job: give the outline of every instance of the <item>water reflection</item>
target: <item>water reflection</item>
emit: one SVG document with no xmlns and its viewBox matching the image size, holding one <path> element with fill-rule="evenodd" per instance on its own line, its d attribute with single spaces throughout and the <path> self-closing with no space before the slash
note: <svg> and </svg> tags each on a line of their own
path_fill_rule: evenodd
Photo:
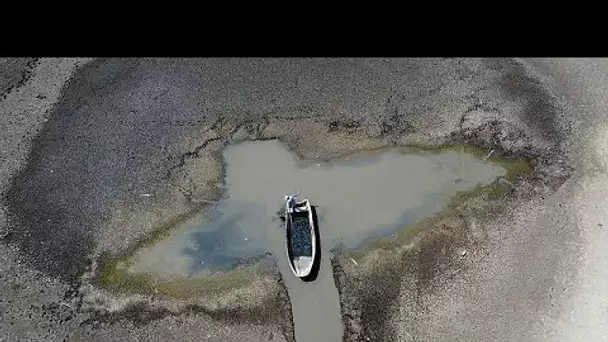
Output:
<svg viewBox="0 0 608 342">
<path fill-rule="evenodd" d="M 263 254 L 268 251 L 265 234 L 248 234 L 248 232 L 256 232 L 251 227 L 267 224 L 268 218 L 263 214 L 266 206 L 250 201 L 243 201 L 227 199 L 218 203 L 211 212 L 208 219 L 200 223 L 198 228 L 187 233 L 187 239 L 191 242 L 181 252 L 193 260 L 190 273 L 195 274 L 205 269 L 213 271 L 217 270 L 232 269 L 251 260 L 251 257 Z"/>
</svg>

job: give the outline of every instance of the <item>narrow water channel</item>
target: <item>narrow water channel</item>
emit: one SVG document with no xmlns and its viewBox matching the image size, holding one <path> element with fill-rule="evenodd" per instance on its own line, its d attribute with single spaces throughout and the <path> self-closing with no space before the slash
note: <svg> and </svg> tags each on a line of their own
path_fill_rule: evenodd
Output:
<svg viewBox="0 0 608 342">
<path fill-rule="evenodd" d="M 506 173 L 502 167 L 483 162 L 472 155 L 455 151 L 407 153 L 397 150 L 369 153 L 330 163 L 301 162 L 277 140 L 244 143 L 227 147 L 222 154 L 226 163 L 226 196 L 216 205 L 187 222 L 174 236 L 136 255 L 131 271 L 190 276 L 217 269 L 232 269 L 249 258 L 268 252 L 276 256 L 291 300 L 297 342 L 318 341 L 337 342 L 342 340 L 342 327 L 338 293 L 334 283 L 329 258 L 329 250 L 339 243 L 356 248 L 371 237 L 386 236 L 425 217 L 440 211 L 456 192 L 466 190 L 480 184 L 487 184 Z M 283 195 L 298 192 L 318 207 L 322 257 L 317 279 L 312 282 L 303 282 L 291 273 L 285 257 L 285 234 L 281 221 L 275 219 L 277 211 L 282 207 Z"/>
</svg>

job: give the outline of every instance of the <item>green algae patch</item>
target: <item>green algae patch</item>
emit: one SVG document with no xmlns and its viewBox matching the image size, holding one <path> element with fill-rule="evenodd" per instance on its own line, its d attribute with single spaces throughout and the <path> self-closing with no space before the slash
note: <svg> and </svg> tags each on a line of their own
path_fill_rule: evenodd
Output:
<svg viewBox="0 0 608 342">
<path fill-rule="evenodd" d="M 438 154 L 449 151 L 466 153 L 474 156 L 487 162 L 503 167 L 507 172 L 504 178 L 512 183 L 517 177 L 529 175 L 534 171 L 534 166 L 532 162 L 523 157 L 515 158 L 510 158 L 494 154 L 495 153 L 489 153 L 483 149 L 471 145 L 463 144 L 446 144 L 437 146 L 431 145 L 412 145 L 414 144 L 395 147 L 401 154 L 417 154 L 421 155 L 428 154 Z M 348 160 L 368 156 L 373 156 L 393 148 L 387 147 L 379 147 L 379 148 L 351 153 L 335 159 L 335 161 Z"/>
<path fill-rule="evenodd" d="M 193 277 L 161 277 L 141 272 L 130 272 L 129 268 L 134 264 L 133 256 L 140 250 L 154 245 L 161 242 L 170 237 L 174 230 L 189 219 L 206 208 L 206 205 L 198 205 L 187 212 L 176 216 L 163 223 L 156 229 L 138 241 L 128 250 L 116 255 L 103 254 L 98 261 L 100 271 L 96 278 L 96 282 L 112 290 L 133 293 L 162 296 L 174 298 L 186 298 L 204 295 L 224 293 L 246 285 L 254 279 L 255 274 L 252 266 L 242 267 L 226 272 L 219 272 Z"/>
<path fill-rule="evenodd" d="M 510 182 L 514 181 L 517 177 L 531 174 L 535 170 L 532 162 L 524 158 L 509 158 L 491 153 L 489 153 L 482 149 L 471 145 L 463 144 L 449 144 L 436 147 L 425 148 L 423 147 L 405 147 L 406 149 L 411 148 L 414 150 L 421 152 L 427 151 L 433 153 L 439 153 L 445 151 L 457 151 L 471 154 L 481 159 L 502 167 L 507 171 L 505 178 Z"/>
<path fill-rule="evenodd" d="M 255 267 L 249 266 L 225 272 L 219 272 L 193 277 L 174 276 L 170 277 L 162 277 L 144 273 L 133 273 L 128 270 L 134 261 L 128 260 L 108 259 L 103 262 L 103 270 L 99 281 L 105 286 L 114 290 L 140 294 L 151 295 L 181 299 L 203 296 L 222 294 L 247 285 L 255 279 L 256 275 Z"/>
<path fill-rule="evenodd" d="M 137 241 L 127 250 L 115 256 L 116 259 L 126 260 L 135 255 L 137 251 L 154 245 L 170 237 L 176 229 L 197 214 L 206 209 L 208 205 L 205 203 L 193 205 L 191 209 L 184 213 L 176 215 L 161 224 L 155 229 Z"/>
</svg>

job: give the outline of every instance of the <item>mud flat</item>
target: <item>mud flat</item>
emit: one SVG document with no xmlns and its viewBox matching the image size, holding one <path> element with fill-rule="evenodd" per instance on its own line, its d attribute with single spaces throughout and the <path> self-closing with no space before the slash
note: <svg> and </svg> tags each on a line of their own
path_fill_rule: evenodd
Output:
<svg viewBox="0 0 608 342">
<path fill-rule="evenodd" d="M 458 242 L 471 237 L 460 227 L 465 218 L 455 210 L 464 203 L 482 203 L 484 207 L 493 206 L 496 214 L 523 177 L 531 177 L 533 165 L 523 158 L 509 159 L 494 149 L 481 149 L 447 140 L 438 145 L 413 144 L 391 148 L 388 142 L 372 138 L 361 132 L 338 132 L 327 130 L 325 122 L 310 119 L 290 120 L 288 126 L 280 119 L 272 119 L 261 126 L 224 121 L 224 128 L 229 134 L 210 153 L 210 159 L 191 159 L 186 167 L 194 168 L 197 163 L 213 161 L 225 172 L 225 184 L 214 183 L 218 188 L 214 200 L 202 199 L 196 210 L 162 229 L 159 235 L 112 262 L 102 265 L 103 283 L 117 289 L 129 289 L 133 294 L 145 293 L 168 298 L 165 304 L 146 304 L 141 308 L 165 307 L 177 298 L 204 311 L 223 312 L 238 305 L 246 312 L 264 311 L 263 322 L 282 322 L 284 336 L 306 341 L 330 336 L 350 340 L 382 333 L 374 332 L 362 336 L 361 322 L 369 322 L 378 328 L 381 307 L 366 318 L 358 315 L 361 297 L 365 292 L 361 287 L 383 284 L 388 287 L 377 290 L 376 295 L 394 293 L 406 267 L 387 270 L 386 265 L 398 265 L 394 254 L 405 255 L 407 247 L 428 237 L 442 246 L 442 253 L 460 253 L 460 258 L 474 252 Z M 284 237 L 279 223 L 273 221 L 287 187 L 306 192 L 306 197 L 319 198 L 319 211 L 322 240 L 322 259 L 318 279 L 312 283 L 303 283 L 291 275 L 284 259 Z M 342 149 L 302 148 L 318 139 L 339 143 Z M 350 214 L 353 206 L 376 209 L 376 214 L 366 218 Z M 304 133 L 283 129 L 298 122 Z M 329 315 L 318 321 L 320 311 L 335 312 L 335 321 Z M 209 248 L 200 249 L 201 244 L 209 243 L 218 252 L 209 254 Z M 264 250 L 275 257 L 265 256 L 260 264 L 255 260 Z M 374 297 L 371 301 L 375 309 L 384 299 Z M 294 154 L 278 144 L 276 138 L 291 148 Z M 356 188 L 369 196 L 355 196 Z M 368 275 L 369 270 L 386 273 Z M 227 221 L 231 229 L 222 229 Z M 247 140 L 264 140 L 244 144 Z M 355 140 L 357 144 L 341 145 Z M 397 278 L 386 280 L 387 274 Z"/>
<path fill-rule="evenodd" d="M 346 150 L 340 155 L 323 155 L 321 149 L 313 160 L 301 154 L 293 154 L 276 140 L 242 143 L 247 138 L 238 139 L 242 127 L 235 129 L 231 142 L 222 154 L 225 175 L 224 194 L 214 203 L 210 203 L 171 231 L 171 235 L 135 251 L 129 259 L 107 266 L 104 283 L 138 291 L 185 298 L 234 289 L 261 287 L 254 280 L 265 274 L 259 263 L 249 267 L 246 262 L 265 252 L 271 253 L 278 264 L 282 279 L 288 292 L 296 340 L 305 341 L 321 338 L 339 340 L 343 337 L 339 300 L 331 265 L 332 249 L 338 245 L 359 249 L 377 245 L 375 239 L 401 233 L 397 231 L 441 211 L 453 196 L 460 196 L 468 189 L 490 189 L 494 198 L 502 195 L 513 185 L 506 179 L 526 168 L 527 164 L 520 162 L 507 163 L 468 146 L 452 146 L 426 151 L 420 147 L 378 148 L 371 151 Z M 292 276 L 284 259 L 284 236 L 280 223 L 273 221 L 286 189 L 292 192 L 302 191 L 311 199 L 318 198 L 322 243 L 322 257 L 317 279 L 311 283 L 304 283 Z M 322 128 L 321 123 L 302 119 L 302 126 L 312 130 Z M 379 146 L 381 141 L 373 142 L 360 136 L 359 143 Z M 264 126 L 276 137 L 272 122 Z M 282 138 L 289 144 L 290 136 L 281 133 Z M 319 312 L 326 312 L 320 320 Z M 355 214 L 366 212 L 365 216 Z"/>
<path fill-rule="evenodd" d="M 9 182 L 3 195 L 11 225 L 3 228 L 21 266 L 7 269 L 8 274 L 23 275 L 26 267 L 49 276 L 73 303 L 43 302 L 35 286 L 4 281 L 14 298 L 28 298 L 12 311 L 10 317 L 27 317 L 28 301 L 57 309 L 40 311 L 63 323 L 63 313 L 74 319 L 64 324 L 34 315 L 32 327 L 45 336 L 48 322 L 81 339 L 108 341 L 115 336 L 148 341 L 175 339 L 281 341 L 293 339 L 293 322 L 285 283 L 278 269 L 269 263 L 245 282 L 235 281 L 227 289 L 218 281 L 163 285 L 153 279 L 125 277 L 123 264 L 138 248 L 149 246 L 177 228 L 209 202 L 219 200 L 223 190 L 217 187 L 225 171 L 219 154 L 226 146 L 240 141 L 279 139 L 302 159 L 328 161 L 359 151 L 398 146 L 419 146 L 431 148 L 462 143 L 480 148 L 479 157 L 531 160 L 532 172 L 526 161 L 507 168 L 507 180 L 469 195 L 460 194 L 447 211 L 417 224 L 408 235 L 377 245 L 366 253 L 338 253 L 333 261 L 345 324 L 345 339 L 405 340 L 444 337 L 426 322 L 442 322 L 441 326 L 466 327 L 474 331 L 490 331 L 491 322 L 484 313 L 457 325 L 450 311 L 451 287 L 462 283 L 465 289 L 476 287 L 454 280 L 500 243 L 509 247 L 526 246 L 531 242 L 502 239 L 506 231 L 520 232 L 523 226 L 503 222 L 516 216 L 508 211 L 521 201 L 551 194 L 572 174 L 569 162 L 562 152 L 568 131 L 553 98 L 516 63 L 510 60 L 447 59 L 349 60 L 208 60 L 123 60 L 95 61 L 76 75 L 44 125 L 24 125 L 29 104 L 46 95 L 35 92 L 26 100 L 10 94 L 6 101 L 14 104 L 16 116 L 7 116 L 7 145 L 19 151 L 16 165 L 24 168 Z M 511 266 L 501 273 L 483 272 L 516 289 L 518 272 L 534 260 L 508 256 L 494 261 Z M 543 260 L 563 260 L 555 242 L 544 249 Z M 502 229 L 488 229 L 503 212 Z M 523 302 L 516 300 L 518 317 L 527 312 Z M 39 131 L 31 146 L 19 144 Z M 13 328 L 8 336 L 17 336 L 28 329 Z M 18 171 L 6 163 L 7 177 Z M 542 270 L 554 270 L 553 264 L 545 262 Z"/>
</svg>

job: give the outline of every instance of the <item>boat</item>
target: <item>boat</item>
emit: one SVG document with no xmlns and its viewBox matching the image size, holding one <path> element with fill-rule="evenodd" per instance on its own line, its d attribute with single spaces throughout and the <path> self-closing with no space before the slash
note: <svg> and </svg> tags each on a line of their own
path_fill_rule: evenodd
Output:
<svg viewBox="0 0 608 342">
<path fill-rule="evenodd" d="M 310 275 L 314 265 L 317 250 L 315 235 L 315 227 L 312 208 L 309 200 L 305 199 L 301 201 L 297 201 L 297 194 L 290 196 L 285 196 L 285 216 L 286 246 L 288 262 L 292 271 L 296 277 L 305 278 Z"/>
</svg>

